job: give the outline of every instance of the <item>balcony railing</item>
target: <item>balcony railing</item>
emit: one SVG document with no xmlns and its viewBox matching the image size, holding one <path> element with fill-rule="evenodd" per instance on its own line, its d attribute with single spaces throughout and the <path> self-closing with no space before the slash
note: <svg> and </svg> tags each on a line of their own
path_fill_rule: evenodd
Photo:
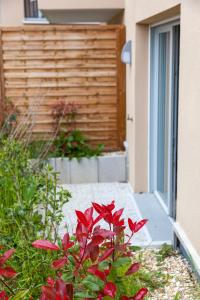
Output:
<svg viewBox="0 0 200 300">
<path fill-rule="evenodd" d="M 38 9 L 38 1 L 36 0 L 24 0 L 24 4 L 25 18 L 37 18 L 41 17 Z"/>
</svg>

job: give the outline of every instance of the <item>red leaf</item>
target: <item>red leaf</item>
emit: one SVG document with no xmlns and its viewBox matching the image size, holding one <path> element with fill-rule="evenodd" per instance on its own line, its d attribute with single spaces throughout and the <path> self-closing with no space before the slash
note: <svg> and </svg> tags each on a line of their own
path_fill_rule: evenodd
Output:
<svg viewBox="0 0 200 300">
<path fill-rule="evenodd" d="M 132 299 L 126 296 L 122 296 L 121 299 L 122 300 L 129 300 Z"/>
<path fill-rule="evenodd" d="M 55 286 L 57 294 L 61 297 L 60 299 L 62 300 L 67 299 L 67 292 L 66 283 L 61 279 L 57 279 L 59 280 L 56 280 Z"/>
<path fill-rule="evenodd" d="M 111 249 L 106 250 L 103 255 L 99 258 L 99 262 L 101 262 L 105 260 L 107 258 L 113 253 L 114 249 L 115 248 L 111 248 Z"/>
<path fill-rule="evenodd" d="M 106 239 L 107 238 L 111 238 L 116 235 L 115 234 L 113 231 L 112 231 L 104 229 L 100 229 L 95 231 L 95 237 L 97 235 L 101 236 Z"/>
<path fill-rule="evenodd" d="M 137 294 L 133 296 L 133 300 L 143 300 L 147 293 L 148 293 L 148 289 L 146 288 L 142 288 L 136 293 Z"/>
<path fill-rule="evenodd" d="M 44 300 L 42 299 L 47 300 L 47 299 L 50 300 L 54 300 L 55 298 L 55 289 L 51 287 L 47 286 L 42 286 L 42 294 L 40 298 L 40 300 Z"/>
<path fill-rule="evenodd" d="M 66 233 L 63 238 L 62 241 L 62 246 L 64 251 L 66 251 L 74 245 L 74 244 L 75 243 L 70 241 L 70 237 L 68 233 Z"/>
<path fill-rule="evenodd" d="M 16 272 L 13 268 L 9 267 L 4 267 L 6 268 L 0 268 L 0 275 L 6 277 L 6 278 L 10 278 L 14 277 L 17 273 Z"/>
<path fill-rule="evenodd" d="M 107 213 L 103 213 L 103 217 L 106 222 L 110 224 L 114 223 L 113 222 L 113 217 L 111 212 L 105 212 Z"/>
<path fill-rule="evenodd" d="M 67 294 L 69 298 L 69 300 L 73 300 L 74 289 L 73 284 L 69 284 L 71 283 L 67 284 L 66 283 Z"/>
<path fill-rule="evenodd" d="M 65 257 L 62 258 L 57 260 L 55 260 L 52 264 L 52 268 L 55 269 L 60 269 L 60 268 L 64 267 L 67 262 L 67 258 Z"/>
<path fill-rule="evenodd" d="M 103 218 L 102 214 L 98 214 L 100 215 L 93 221 L 93 225 L 95 225 Z"/>
<path fill-rule="evenodd" d="M 8 300 L 9 299 L 8 296 L 7 296 L 5 291 L 0 291 L 0 299 L 3 300 Z"/>
<path fill-rule="evenodd" d="M 90 226 L 89 225 L 89 224 L 84 214 L 80 211 L 77 211 L 76 209 L 76 214 L 79 221 L 81 223 L 86 227 Z"/>
<path fill-rule="evenodd" d="M 129 218 L 128 217 L 128 222 L 130 230 L 133 232 L 135 231 L 135 227 L 137 223 L 135 222 L 134 224 L 133 221 Z"/>
<path fill-rule="evenodd" d="M 95 235 L 97 236 L 93 236 L 92 239 L 92 245 L 97 246 L 95 245 L 99 245 L 104 241 L 104 237 L 103 237 L 99 235 Z"/>
<path fill-rule="evenodd" d="M 125 209 L 121 209 L 117 211 L 113 214 L 113 221 L 115 222 L 119 222 L 119 220 L 124 210 Z"/>
<path fill-rule="evenodd" d="M 96 276 L 102 280 L 103 281 L 105 281 L 106 277 L 105 273 L 104 273 L 96 268 L 98 267 L 96 266 L 92 266 L 94 267 L 90 267 L 88 270 L 88 272 Z"/>
<path fill-rule="evenodd" d="M 12 256 L 15 251 L 15 249 L 11 249 L 7 251 L 1 256 L 0 257 L 0 265 L 2 265 Z"/>
<path fill-rule="evenodd" d="M 97 213 L 101 214 L 102 212 L 102 206 L 97 203 L 95 203 L 93 202 L 92 204 Z"/>
<path fill-rule="evenodd" d="M 124 219 L 123 219 L 121 220 L 120 220 L 114 223 L 115 226 L 122 227 L 124 224 Z"/>
<path fill-rule="evenodd" d="M 112 211 L 115 207 L 115 202 L 114 199 L 111 203 L 103 207 L 106 207 L 109 212 L 113 212 Z"/>
<path fill-rule="evenodd" d="M 93 214 L 93 207 L 89 207 L 91 208 L 86 209 L 84 213 L 85 216 L 87 221 L 89 224 L 92 223 L 93 218 L 92 220 Z"/>
<path fill-rule="evenodd" d="M 54 287 L 55 281 L 55 280 L 50 277 L 48 277 L 47 280 L 47 282 L 50 287 Z"/>
<path fill-rule="evenodd" d="M 38 240 L 34 242 L 33 241 L 32 246 L 39 249 L 49 250 L 56 251 L 61 249 L 56 245 L 46 240 Z"/>
<path fill-rule="evenodd" d="M 97 259 L 99 255 L 99 247 L 97 244 L 97 247 L 96 245 L 90 253 L 90 257 L 93 263 L 94 262 L 97 260 Z"/>
<path fill-rule="evenodd" d="M 133 264 L 132 264 L 130 268 L 128 270 L 125 275 L 130 275 L 137 272 L 139 270 L 140 266 L 140 264 L 139 263 L 135 263 Z"/>
<path fill-rule="evenodd" d="M 136 233 L 137 232 L 149 221 L 146 219 L 144 219 L 140 221 L 136 224 L 134 232 Z"/>
<path fill-rule="evenodd" d="M 107 282 L 104 287 L 104 290 L 103 291 L 105 295 L 110 297 L 113 298 L 115 297 L 117 289 L 116 290 L 116 286 L 115 284 L 111 282 Z"/>
</svg>

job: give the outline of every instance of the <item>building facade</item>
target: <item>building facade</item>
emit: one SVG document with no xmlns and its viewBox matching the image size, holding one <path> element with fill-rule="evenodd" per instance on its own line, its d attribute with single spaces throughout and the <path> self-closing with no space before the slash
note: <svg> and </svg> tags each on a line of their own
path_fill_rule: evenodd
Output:
<svg viewBox="0 0 200 300">
<path fill-rule="evenodd" d="M 120 23 L 123 21 L 124 5 L 124 0 L 104 0 L 100 1 L 84 0 L 78 0 L 74 1 L 66 0 L 51 1 L 41 0 L 0 0 L 0 25 L 5 26 L 16 26 L 26 24 L 45 24 L 52 23 L 50 24 L 83 23 Z"/>
<path fill-rule="evenodd" d="M 196 262 L 196 266 L 200 267 L 200 239 L 198 229 L 200 225 L 200 202 L 198 189 L 200 185 L 200 122 L 199 118 L 200 110 L 200 87 L 198 77 L 200 70 L 200 2 L 195 0 L 134 0 L 126 0 L 125 9 L 125 19 L 127 34 L 127 41 L 132 40 L 132 65 L 127 67 L 127 139 L 129 146 L 129 178 L 135 192 L 148 192 L 155 193 L 167 214 L 171 217 L 177 237 Z"/>
</svg>

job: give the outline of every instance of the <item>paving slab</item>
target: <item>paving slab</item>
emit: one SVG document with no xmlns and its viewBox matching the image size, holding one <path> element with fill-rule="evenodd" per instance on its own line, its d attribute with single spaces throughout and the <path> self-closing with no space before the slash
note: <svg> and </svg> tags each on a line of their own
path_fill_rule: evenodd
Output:
<svg viewBox="0 0 200 300">
<path fill-rule="evenodd" d="M 147 225 L 147 228 L 151 236 L 152 240 L 152 246 L 159 247 L 164 243 L 171 244 L 173 243 L 173 226 L 171 222 L 169 217 L 163 209 L 161 205 L 155 195 L 150 193 L 143 193 L 141 194 L 134 194 L 134 197 L 137 205 L 142 215 L 149 219 L 149 221 Z"/>
</svg>

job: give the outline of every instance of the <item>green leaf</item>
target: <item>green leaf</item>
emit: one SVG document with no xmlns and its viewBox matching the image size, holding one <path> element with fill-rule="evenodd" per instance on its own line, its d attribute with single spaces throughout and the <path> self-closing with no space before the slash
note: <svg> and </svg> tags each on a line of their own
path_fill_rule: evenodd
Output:
<svg viewBox="0 0 200 300">
<path fill-rule="evenodd" d="M 173 300 L 177 300 L 181 299 L 181 297 L 180 299 L 181 295 L 178 291 L 177 294 L 175 296 Z"/>
<path fill-rule="evenodd" d="M 102 289 L 104 285 L 104 282 L 100 280 L 100 279 L 95 276 L 91 275 L 88 275 L 82 282 L 85 287 L 91 291 L 98 291 Z"/>
<path fill-rule="evenodd" d="M 96 298 L 96 294 L 93 294 L 87 291 L 83 292 L 76 292 L 74 296 L 75 300 L 77 298 L 85 299 L 86 298 L 90 298 L 92 299 Z"/>
<path fill-rule="evenodd" d="M 142 248 L 138 246 L 129 246 L 130 250 L 134 252 L 140 251 Z"/>
<path fill-rule="evenodd" d="M 26 295 L 28 294 L 29 290 L 26 290 L 18 292 L 15 296 L 11 297 L 11 300 L 23 300 Z"/>
<path fill-rule="evenodd" d="M 111 273 L 114 276 L 115 275 L 119 277 L 120 277 L 124 276 L 126 272 L 130 266 L 132 262 L 131 263 L 131 258 L 127 257 L 121 257 L 117 259 L 112 265 L 113 267 Z"/>
</svg>

